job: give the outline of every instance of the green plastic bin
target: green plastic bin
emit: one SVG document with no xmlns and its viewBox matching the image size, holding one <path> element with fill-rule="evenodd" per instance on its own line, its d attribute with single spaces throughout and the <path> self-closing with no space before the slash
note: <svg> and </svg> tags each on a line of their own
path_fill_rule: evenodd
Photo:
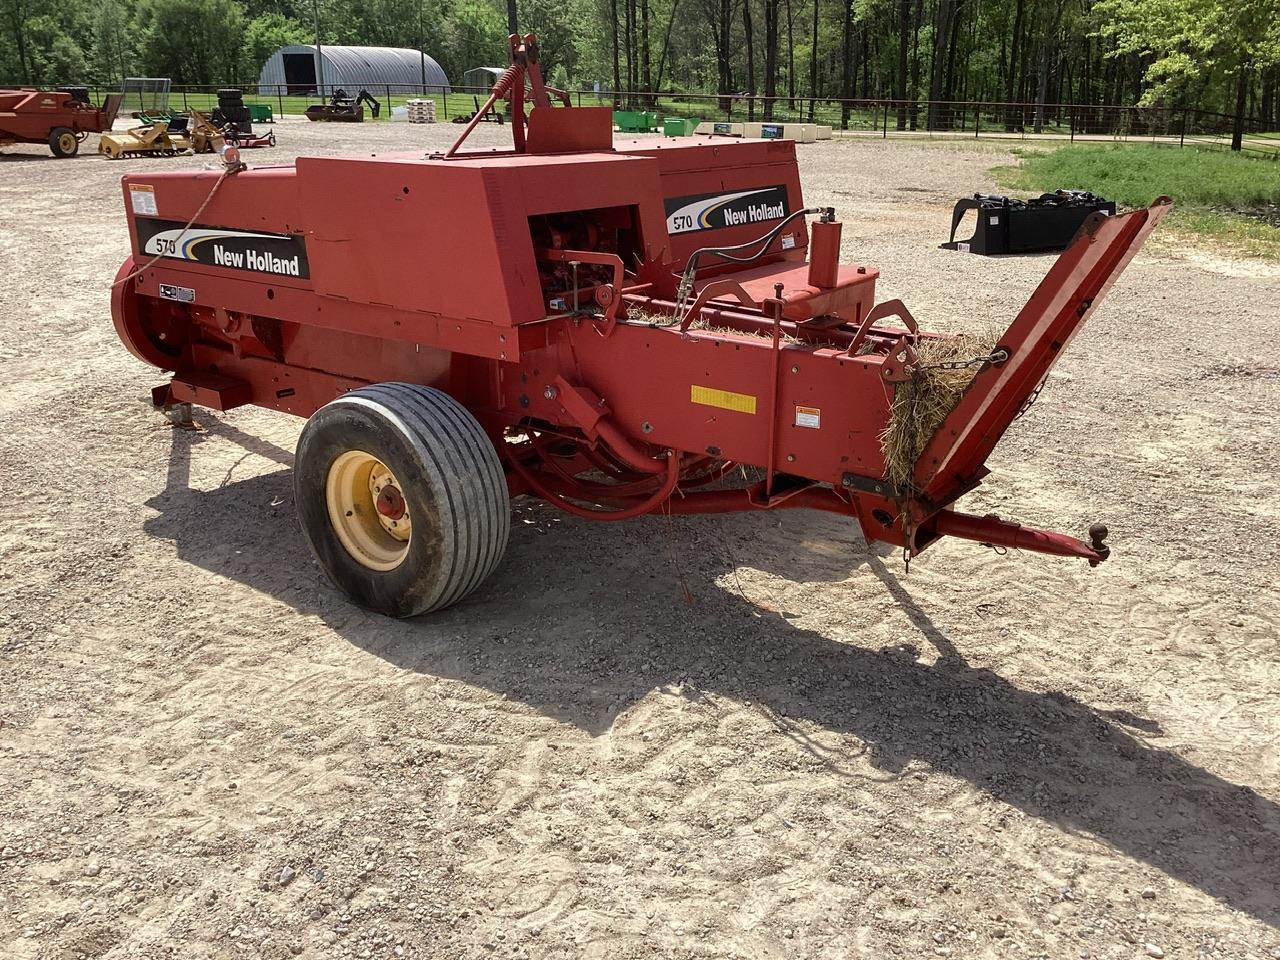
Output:
<svg viewBox="0 0 1280 960">
<path fill-rule="evenodd" d="M 641 111 L 616 111 L 612 114 L 620 132 L 649 132 L 657 127 L 657 115 L 651 112 Z"/>
<path fill-rule="evenodd" d="M 273 109 L 270 104 L 246 104 L 250 114 L 250 122 L 261 122 L 274 123 L 274 118 Z"/>
<path fill-rule="evenodd" d="M 692 135 L 696 129 L 700 121 L 695 119 L 668 117 L 663 120 L 663 134 L 668 137 L 680 137 Z"/>
</svg>

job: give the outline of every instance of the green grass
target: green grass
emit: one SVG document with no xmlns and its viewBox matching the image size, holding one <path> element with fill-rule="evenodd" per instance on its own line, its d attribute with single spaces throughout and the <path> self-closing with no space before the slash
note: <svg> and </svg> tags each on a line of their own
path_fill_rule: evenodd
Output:
<svg viewBox="0 0 1280 960">
<path fill-rule="evenodd" d="M 1088 190 L 1127 207 L 1147 206 L 1156 196 L 1169 195 L 1176 201 L 1171 223 L 1182 230 L 1215 236 L 1247 253 L 1280 260 L 1280 225 L 1273 221 L 1280 204 L 1280 161 L 1244 156 L 1221 150 L 1121 144 L 1117 145 L 1070 145 L 1051 151 L 1024 149 L 1013 151 L 1022 161 L 1021 166 L 997 168 L 993 173 L 1002 184 L 1014 190 L 1036 193 L 1062 188 Z"/>
</svg>

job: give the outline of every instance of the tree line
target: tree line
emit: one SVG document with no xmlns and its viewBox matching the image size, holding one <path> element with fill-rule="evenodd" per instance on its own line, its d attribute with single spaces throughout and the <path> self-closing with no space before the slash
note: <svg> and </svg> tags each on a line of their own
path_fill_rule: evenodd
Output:
<svg viewBox="0 0 1280 960">
<path fill-rule="evenodd" d="M 1248 115 L 1267 125 L 1280 126 L 1280 1 L 1265 0 L 520 0 L 520 28 L 539 33 L 545 69 L 552 83 L 573 88 L 717 94 L 725 107 L 734 96 L 776 97 L 759 108 L 766 118 L 783 104 L 792 111 L 812 99 L 920 101 L 896 110 L 896 126 L 946 126 L 944 101 L 978 101 L 1031 103 L 1037 124 L 1064 104 L 1140 104 Z M 177 84 L 252 84 L 269 53 L 286 44 L 312 42 L 318 13 L 322 43 L 422 47 L 456 83 L 471 66 L 505 66 L 508 9 L 503 0 L 74 0 L 0 0 L 0 82 L 30 84 L 87 83 L 107 86 L 127 76 L 165 76 Z"/>
</svg>

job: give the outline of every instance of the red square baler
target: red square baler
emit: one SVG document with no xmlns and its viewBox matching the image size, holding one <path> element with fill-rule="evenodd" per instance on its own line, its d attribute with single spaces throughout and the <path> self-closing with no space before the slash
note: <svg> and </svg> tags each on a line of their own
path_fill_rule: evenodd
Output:
<svg viewBox="0 0 1280 960">
<path fill-rule="evenodd" d="M 84 88 L 68 88 L 63 90 L 13 89 L 0 89 L 0 147 L 15 143 L 47 144 L 55 158 L 74 157 L 87 133 L 110 131 L 124 96 L 120 94 L 108 94 L 99 108 L 89 102 Z"/>
<path fill-rule="evenodd" d="M 875 302 L 876 268 L 839 264 L 840 226 L 832 210 L 805 208 L 792 142 L 651 139 L 613 144 L 609 109 L 554 106 L 538 72 L 535 40 L 512 36 L 512 64 L 489 99 L 510 98 L 514 118 L 525 117 L 526 83 L 533 106 L 510 151 L 461 153 L 459 143 L 443 154 L 300 159 L 292 166 L 245 169 L 232 154 L 225 171 L 136 174 L 123 178 L 133 249 L 114 286 L 112 309 L 117 332 L 136 357 L 173 374 L 153 395 L 158 406 L 196 403 L 222 411 L 250 403 L 307 417 L 294 462 L 297 507 L 308 542 L 330 577 L 358 603 L 398 617 L 437 609 L 463 598 L 495 569 L 506 546 L 511 496 L 535 495 L 581 518 L 616 521 L 648 514 L 810 508 L 847 515 L 868 538 L 901 546 L 910 558 L 944 535 L 1101 562 L 1106 529 L 1095 525 L 1088 541 L 951 509 L 983 479 L 987 454 L 1044 380 L 1054 360 L 1169 206 L 1167 200 L 1123 216 L 1091 219 L 1002 336 L 968 356 L 935 363 L 957 338 L 923 332 L 900 301 Z M 941 369 L 964 371 L 965 381 L 930 423 L 915 422 L 927 377 Z M 892 446 L 886 433 L 916 433 L 914 444 Z"/>
</svg>

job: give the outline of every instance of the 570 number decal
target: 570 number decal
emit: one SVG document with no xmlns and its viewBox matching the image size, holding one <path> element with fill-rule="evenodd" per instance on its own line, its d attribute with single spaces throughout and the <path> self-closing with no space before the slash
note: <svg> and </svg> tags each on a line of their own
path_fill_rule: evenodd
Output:
<svg viewBox="0 0 1280 960">
<path fill-rule="evenodd" d="M 668 233 L 672 235 L 704 230 L 711 230 L 781 220 L 790 213 L 787 187 L 781 185 L 755 189 L 671 198 L 665 200 Z"/>
</svg>

